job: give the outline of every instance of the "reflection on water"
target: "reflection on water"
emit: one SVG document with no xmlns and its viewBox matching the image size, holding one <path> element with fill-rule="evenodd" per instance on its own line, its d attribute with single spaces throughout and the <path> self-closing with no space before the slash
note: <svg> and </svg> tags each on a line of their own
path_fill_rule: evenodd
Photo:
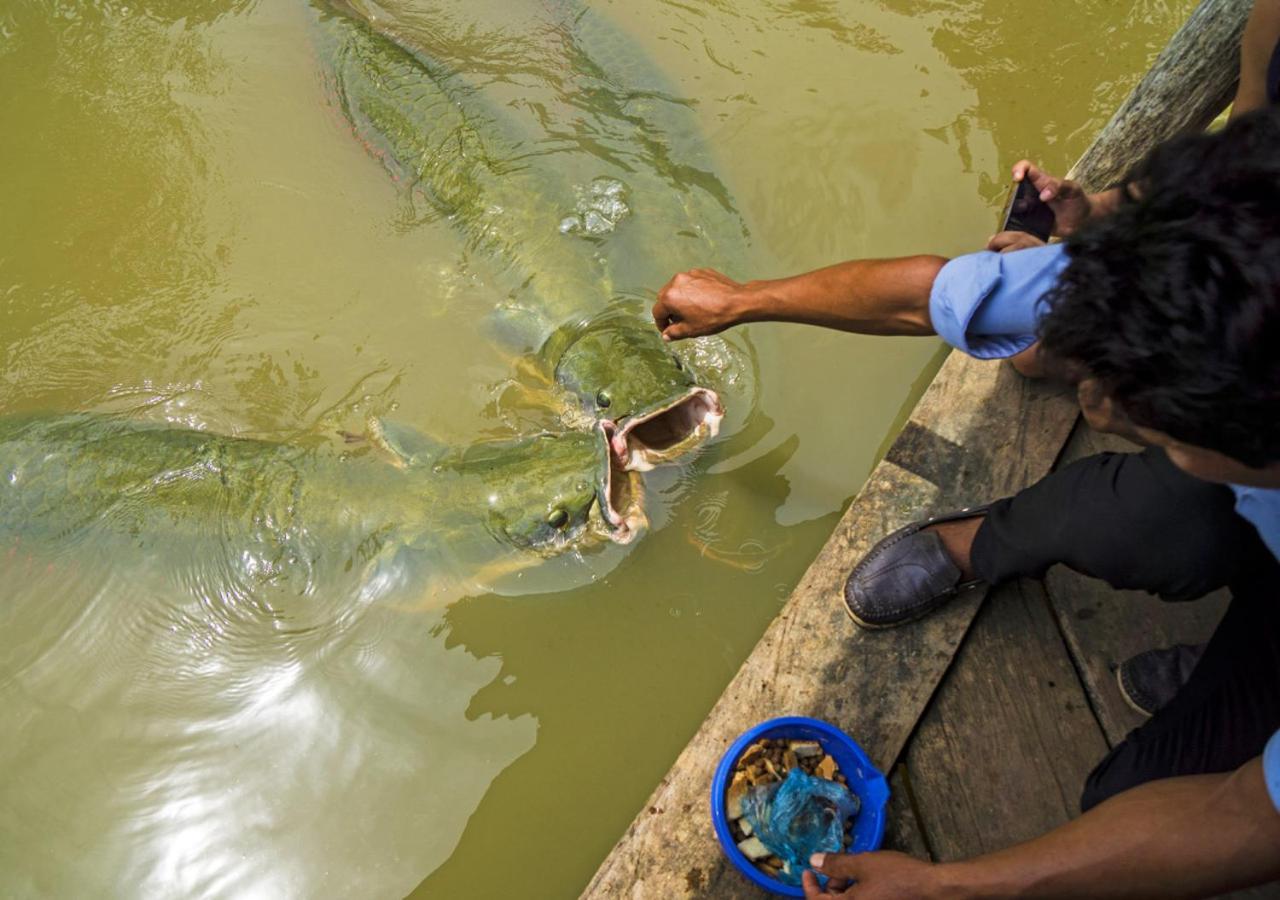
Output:
<svg viewBox="0 0 1280 900">
<path fill-rule="evenodd" d="M 175 895 L 343 896 L 403 892 L 447 855 L 490 778 L 531 746 L 535 724 L 527 716 L 463 718 L 469 697 L 494 673 L 462 651 L 448 651 L 435 629 L 440 609 L 460 594 L 483 590 L 474 575 L 562 547 L 561 534 L 583 530 L 606 453 L 602 437 L 579 433 L 442 451 L 431 460 L 396 466 L 376 455 L 220 437 L 117 418 L 81 416 L 0 420 L 0 581 L 13 585 L 1 610 L 0 720 L 15 739 L 0 750 L 0 827 L 6 835 L 0 867 L 32 892 L 73 893 L 89 884 L 99 893 Z M 569 512 L 555 531 L 541 525 L 548 506 Z M 428 822 L 426 836 L 404 832 L 405 817 Z M 70 862 L 49 843 L 91 850 Z"/>
<path fill-rule="evenodd" d="M 5 13 L 4 141 L 0 143 L 0 167 L 6 172 L 5 245 L 1 272 L 7 296 L 1 397 L 5 408 L 41 406 L 70 395 L 91 403 L 95 379 L 104 369 L 123 380 L 139 350 L 154 352 L 175 342 L 205 349 L 216 348 L 232 327 L 234 312 L 201 301 L 217 289 L 215 227 L 206 216 L 202 201 L 217 180 L 206 164 L 209 134 L 178 96 L 219 90 L 224 63 L 199 32 L 172 28 L 164 19 L 141 15 L 130 18 L 110 6 L 18 2 Z M 38 160 L 48 166 L 41 178 L 31 167 Z"/>
<path fill-rule="evenodd" d="M 24 630 L 23 659 L 6 658 L 1 705 L 9 739 L 0 754 L 1 866 L 9 895 L 222 896 L 360 896 L 400 893 L 446 858 L 493 777 L 532 746 L 537 726 L 532 716 L 465 717 L 472 694 L 496 674 L 497 666 L 423 636 L 435 614 L 407 617 L 390 609 L 373 590 L 360 597 L 329 586 L 327 599 L 360 610 L 339 633 L 301 645 L 259 627 L 223 627 L 203 609 L 174 607 L 181 594 L 142 566 L 124 566 L 106 554 L 83 553 L 51 563 L 5 562 L 3 576 L 18 587 L 6 593 L 5 631 Z"/>
<path fill-rule="evenodd" d="M 0 549 L 0 762 L 0 881 L 12 895 L 261 896 L 503 896 L 514 879 L 530 897 L 573 896 L 634 814 L 803 571 L 868 468 L 936 343 L 866 339 L 782 327 L 753 330 L 755 357 L 735 355 L 723 437 L 691 462 L 646 476 L 651 533 L 635 545 L 500 573 L 444 610 L 431 597 L 440 556 L 407 550 L 346 568 L 352 534 L 330 531 L 281 578 L 226 515 L 187 530 L 152 520 L 130 540 L 94 521 L 53 536 L 10 528 Z M 484 316 L 513 291 L 446 217 L 416 216 L 419 202 L 356 142 L 332 95 L 310 4 L 17 1 L 0 10 L 0 172 L 0 412 L 109 410 L 156 422 L 288 442 L 307 458 L 387 412 L 452 445 L 546 424 Z M 564 188 L 546 239 L 569 241 L 617 293 L 644 302 L 675 269 L 711 262 L 744 279 L 814 267 L 844 256 L 971 249 L 989 234 L 1009 163 L 1027 153 L 1064 170 L 1190 5 L 1083 3 L 1022 11 L 979 0 L 701 3 L 552 0 L 348 0 L 405 44 L 456 75 L 460 90 L 494 112 L 521 159 Z M 339 477 L 334 515 L 373 497 L 369 482 Z M 471 572 L 484 541 L 442 567 Z"/>
</svg>

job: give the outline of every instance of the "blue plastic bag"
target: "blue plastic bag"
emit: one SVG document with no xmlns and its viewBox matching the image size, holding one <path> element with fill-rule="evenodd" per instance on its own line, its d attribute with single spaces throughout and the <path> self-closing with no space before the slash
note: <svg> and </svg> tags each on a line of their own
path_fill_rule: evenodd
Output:
<svg viewBox="0 0 1280 900">
<path fill-rule="evenodd" d="M 785 883 L 798 884 L 812 854 L 843 851 L 844 822 L 859 811 L 859 799 L 843 784 L 812 776 L 799 769 L 792 769 L 781 785 L 769 785 L 752 791 L 743 798 L 743 813 L 755 835 L 766 848 L 790 865 L 777 877 Z"/>
</svg>

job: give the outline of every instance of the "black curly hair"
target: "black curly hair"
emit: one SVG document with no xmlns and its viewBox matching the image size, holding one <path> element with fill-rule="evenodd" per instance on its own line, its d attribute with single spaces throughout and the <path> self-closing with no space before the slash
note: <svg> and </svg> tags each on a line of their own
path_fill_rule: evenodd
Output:
<svg viewBox="0 0 1280 900">
<path fill-rule="evenodd" d="M 1179 137 L 1160 146 L 1136 169 L 1129 181 L 1141 189 L 1110 215 L 1080 230 L 1067 241 L 1070 263 L 1045 301 L 1050 306 L 1039 327 L 1043 350 L 1094 377 L 1134 423 L 1163 432 L 1181 442 L 1214 450 L 1256 468 L 1280 460 L 1280 107 L 1244 115 L 1217 133 Z"/>
</svg>

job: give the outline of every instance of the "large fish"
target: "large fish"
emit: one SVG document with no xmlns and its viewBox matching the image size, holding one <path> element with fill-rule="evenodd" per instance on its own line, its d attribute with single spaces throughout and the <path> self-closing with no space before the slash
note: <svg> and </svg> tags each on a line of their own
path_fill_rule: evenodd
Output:
<svg viewBox="0 0 1280 900">
<path fill-rule="evenodd" d="M 538 435 L 517 440 L 481 442 L 462 448 L 442 448 L 412 433 L 378 424 L 370 436 L 341 450 L 327 446 L 314 448 L 179 429 L 110 416 L 82 415 L 0 418 L 0 543 L 32 549 L 112 536 L 128 542 L 138 556 L 154 553 L 165 561 L 214 554 L 228 585 L 310 589 L 322 564 L 343 571 L 377 568 L 403 548 L 417 549 L 436 570 L 428 573 L 435 584 L 460 583 L 489 566 L 512 569 L 593 541 L 629 542 L 644 524 L 637 475 L 621 471 L 600 430 Z"/>
<path fill-rule="evenodd" d="M 473 256 L 486 260 L 512 291 L 499 310 L 504 329 L 521 335 L 543 375 L 574 400 L 565 418 L 572 423 L 600 423 L 624 466 L 642 470 L 679 454 L 717 433 L 724 412 L 717 392 L 701 384 L 688 362 L 665 344 L 639 306 L 616 303 L 607 271 L 589 244 L 563 232 L 567 213 L 574 209 L 574 189 L 528 152 L 509 124 L 447 70 L 346 15 L 321 14 L 318 26 L 335 93 L 356 133 L 412 193 L 460 229 Z"/>
</svg>

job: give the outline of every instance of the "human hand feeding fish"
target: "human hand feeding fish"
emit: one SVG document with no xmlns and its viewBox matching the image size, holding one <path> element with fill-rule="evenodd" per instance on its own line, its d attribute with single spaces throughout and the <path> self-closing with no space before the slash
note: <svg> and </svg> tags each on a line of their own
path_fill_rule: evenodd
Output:
<svg viewBox="0 0 1280 900">
<path fill-rule="evenodd" d="M 683 360 L 661 341 L 657 340 L 649 323 L 625 306 L 618 306 L 574 328 L 571 343 L 555 354 L 554 377 L 557 384 L 580 402 L 580 415 L 602 428 L 621 468 L 644 471 L 676 458 L 718 433 L 724 410 L 716 392 L 700 385 Z"/>
<path fill-rule="evenodd" d="M 740 283 L 713 269 L 701 268 L 676 274 L 659 292 L 652 310 L 653 319 L 665 340 L 670 341 L 718 333 L 748 320 L 748 312 L 752 307 L 753 294 L 750 283 Z"/>
</svg>

